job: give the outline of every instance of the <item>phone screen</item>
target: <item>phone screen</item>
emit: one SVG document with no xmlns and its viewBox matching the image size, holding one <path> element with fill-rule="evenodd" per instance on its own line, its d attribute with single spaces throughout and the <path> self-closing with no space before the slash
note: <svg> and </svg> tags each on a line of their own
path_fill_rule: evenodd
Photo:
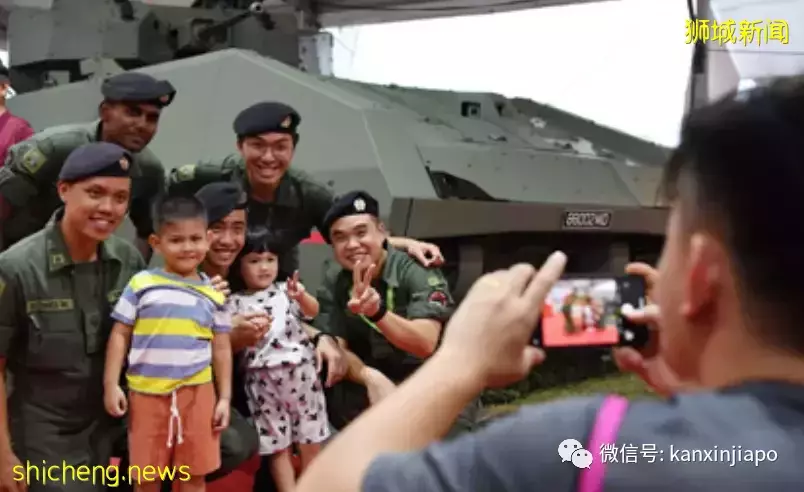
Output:
<svg viewBox="0 0 804 492">
<path fill-rule="evenodd" d="M 642 279 L 633 277 L 609 278 L 571 278 L 559 280 L 545 299 L 540 322 L 534 337 L 535 344 L 544 348 L 590 346 L 606 346 L 640 344 L 647 335 L 644 327 L 637 327 L 622 317 L 621 310 L 623 304 L 629 303 L 636 308 L 644 306 L 644 283 Z"/>
</svg>

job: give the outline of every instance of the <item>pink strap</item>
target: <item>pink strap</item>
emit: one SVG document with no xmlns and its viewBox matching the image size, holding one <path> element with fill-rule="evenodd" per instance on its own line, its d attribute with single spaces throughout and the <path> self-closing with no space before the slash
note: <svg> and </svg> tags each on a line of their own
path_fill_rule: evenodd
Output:
<svg viewBox="0 0 804 492">
<path fill-rule="evenodd" d="M 605 476 L 605 464 L 600 459 L 600 448 L 605 444 L 614 444 L 622 421 L 625 415 L 628 405 L 628 399 L 615 395 L 609 395 L 603 402 L 597 413 L 596 420 L 589 439 L 587 450 L 592 453 L 594 459 L 589 468 L 582 469 L 579 478 L 578 492 L 602 492 Z"/>
</svg>

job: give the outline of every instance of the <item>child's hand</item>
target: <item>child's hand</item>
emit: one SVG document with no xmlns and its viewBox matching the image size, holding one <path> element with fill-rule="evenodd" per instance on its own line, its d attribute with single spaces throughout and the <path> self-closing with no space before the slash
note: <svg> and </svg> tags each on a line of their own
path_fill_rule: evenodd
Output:
<svg viewBox="0 0 804 492">
<path fill-rule="evenodd" d="M 116 385 L 112 388 L 107 388 L 104 393 L 104 405 L 107 412 L 114 417 L 122 417 L 127 412 L 127 399 L 125 394 L 119 385 Z"/>
<path fill-rule="evenodd" d="M 210 279 L 210 283 L 213 288 L 224 295 L 228 297 L 231 293 L 229 284 L 227 280 L 218 275 L 216 275 Z"/>
<path fill-rule="evenodd" d="M 299 282 L 299 273 L 297 269 L 293 275 L 287 282 L 287 293 L 290 298 L 295 301 L 299 302 L 301 298 L 302 298 L 306 291 L 305 287 Z"/>
<path fill-rule="evenodd" d="M 222 400 L 224 399 L 218 401 L 215 407 L 213 419 L 213 430 L 216 432 L 220 432 L 228 427 L 230 418 L 230 404 L 229 400 Z"/>
</svg>

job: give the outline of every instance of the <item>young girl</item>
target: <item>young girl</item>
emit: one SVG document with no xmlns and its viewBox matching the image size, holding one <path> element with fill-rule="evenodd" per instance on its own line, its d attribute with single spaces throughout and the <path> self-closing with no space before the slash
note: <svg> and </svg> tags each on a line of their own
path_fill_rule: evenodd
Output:
<svg viewBox="0 0 804 492">
<path fill-rule="evenodd" d="M 244 314 L 256 311 L 266 313 L 272 317 L 272 325 L 261 342 L 255 347 L 245 349 L 242 359 L 249 407 L 260 437 L 260 455 L 271 455 L 271 471 L 279 492 L 289 492 L 295 488 L 295 476 L 291 461 L 291 446 L 298 443 L 303 470 L 318 453 L 321 442 L 329 437 L 325 397 L 318 377 L 313 346 L 300 320 L 303 317 L 313 317 L 318 314 L 319 306 L 317 300 L 307 292 L 298 281 L 298 271 L 286 282 L 277 283 L 279 243 L 265 229 L 247 233 L 245 246 L 233 264 L 229 280 L 234 293 L 229 300 L 229 309 L 232 314 Z"/>
</svg>

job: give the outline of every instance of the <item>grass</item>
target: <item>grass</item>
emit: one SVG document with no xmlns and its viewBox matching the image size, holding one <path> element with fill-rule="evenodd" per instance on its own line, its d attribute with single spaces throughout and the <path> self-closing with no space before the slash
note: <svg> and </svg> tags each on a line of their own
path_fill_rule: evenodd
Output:
<svg viewBox="0 0 804 492">
<path fill-rule="evenodd" d="M 610 376 L 588 379 L 578 383 L 536 391 L 512 403 L 487 407 L 484 412 L 485 417 L 494 417 L 515 411 L 522 405 L 547 402 L 553 400 L 595 394 L 618 394 L 630 398 L 650 398 L 654 397 L 643 381 L 635 376 L 627 374 L 616 374 Z"/>
</svg>

